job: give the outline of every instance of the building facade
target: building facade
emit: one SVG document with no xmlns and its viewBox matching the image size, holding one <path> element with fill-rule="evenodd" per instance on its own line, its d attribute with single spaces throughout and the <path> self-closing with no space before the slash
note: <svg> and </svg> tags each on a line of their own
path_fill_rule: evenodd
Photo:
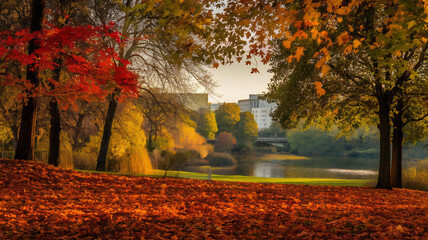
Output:
<svg viewBox="0 0 428 240">
<path fill-rule="evenodd" d="M 238 103 L 241 109 L 241 112 L 250 111 L 248 112 L 254 113 L 253 114 L 258 125 L 258 129 L 260 130 L 268 128 L 272 125 L 272 119 L 270 115 L 271 112 L 277 107 L 277 103 L 270 103 L 265 100 L 259 99 L 260 95 L 256 94 L 250 94 L 248 99 L 239 100 Z"/>
<path fill-rule="evenodd" d="M 210 109 L 210 107 L 208 101 L 208 94 L 206 93 L 187 93 L 183 96 L 182 100 L 185 107 L 189 109 L 194 111 L 198 111 L 204 109 Z"/>
<path fill-rule="evenodd" d="M 219 107 L 223 104 L 221 103 L 212 103 L 208 104 L 210 105 L 210 110 L 214 112 L 215 111 L 218 109 L 219 109 Z"/>
<path fill-rule="evenodd" d="M 272 119 L 270 115 L 272 108 L 253 108 L 251 112 L 253 113 L 255 120 L 258 126 L 259 131 L 260 130 L 269 128 L 272 124 Z"/>
</svg>

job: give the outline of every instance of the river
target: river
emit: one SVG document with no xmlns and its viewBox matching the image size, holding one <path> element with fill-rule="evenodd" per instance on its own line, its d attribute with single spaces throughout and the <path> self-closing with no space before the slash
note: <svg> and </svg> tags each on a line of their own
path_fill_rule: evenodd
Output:
<svg viewBox="0 0 428 240">
<path fill-rule="evenodd" d="M 237 165 L 232 167 L 218 168 L 212 168 L 212 174 L 231 175 L 238 175 L 264 177 L 285 178 L 326 178 L 349 179 L 362 179 L 375 180 L 377 177 L 378 159 L 374 158 L 331 157 L 309 157 L 309 158 L 286 154 L 270 154 L 266 155 L 234 156 L 237 161 Z M 191 168 L 187 171 L 206 172 L 206 169 Z"/>
</svg>

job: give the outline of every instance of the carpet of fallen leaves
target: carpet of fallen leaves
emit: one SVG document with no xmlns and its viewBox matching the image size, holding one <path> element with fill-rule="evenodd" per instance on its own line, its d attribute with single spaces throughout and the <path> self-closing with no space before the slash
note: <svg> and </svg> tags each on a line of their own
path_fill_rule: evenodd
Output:
<svg viewBox="0 0 428 240">
<path fill-rule="evenodd" d="M 374 239 L 428 239 L 428 192 L 408 190 L 384 190 L 369 188 L 241 183 L 205 181 L 184 179 L 173 179 L 130 177 L 101 174 L 92 174 L 60 169 L 36 162 L 7 160 L 0 160 L 0 239 L 204 239 Z"/>
</svg>

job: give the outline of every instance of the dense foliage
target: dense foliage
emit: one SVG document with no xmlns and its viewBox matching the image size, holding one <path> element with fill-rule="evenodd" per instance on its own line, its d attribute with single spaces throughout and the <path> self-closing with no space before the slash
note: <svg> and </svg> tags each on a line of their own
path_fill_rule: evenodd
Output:
<svg viewBox="0 0 428 240">
<path fill-rule="evenodd" d="M 38 163 L 25 161 L 0 160 L 0 232 L 0 238 L 7 239 L 59 239 L 80 239 L 91 238 L 114 239 L 154 238 L 163 239 L 204 239 L 208 238 L 221 239 L 312 239 L 316 238 L 327 239 L 369 239 L 427 239 L 428 233 L 426 222 L 428 194 L 426 192 L 396 189 L 391 191 L 370 188 L 314 186 L 215 182 L 195 180 L 171 179 L 160 179 L 81 173 L 69 170 L 64 170 Z"/>
<path fill-rule="evenodd" d="M 215 113 L 215 117 L 217 122 L 218 131 L 217 134 L 219 134 L 222 132 L 226 132 L 233 133 L 235 130 L 235 125 L 239 122 L 240 118 L 240 107 L 235 103 L 223 103 Z"/>
<path fill-rule="evenodd" d="M 221 17 L 224 26 L 229 25 L 233 36 L 230 45 L 246 42 L 251 47 L 246 58 L 250 59 L 255 55 L 262 57 L 262 61 L 271 62 L 274 76 L 269 87 L 268 99 L 279 103 L 273 117 L 286 127 L 295 126 L 299 120 L 306 118 L 309 122 L 333 119 L 341 123 L 344 129 L 351 129 L 365 123 L 378 123 L 380 135 L 380 158 L 378 188 L 391 188 L 391 184 L 400 188 L 403 129 L 406 124 L 414 121 L 418 122 L 428 117 L 427 98 L 427 63 L 426 54 L 428 49 L 427 32 L 427 23 L 428 3 L 423 0 L 395 0 L 387 1 L 379 0 L 295 1 L 285 1 L 279 2 L 242 0 L 228 2 L 225 12 Z M 393 148 L 391 166 L 391 134 Z"/>
<path fill-rule="evenodd" d="M 214 112 L 207 110 L 206 110 L 199 113 L 197 121 L 197 129 L 196 127 L 197 132 L 203 136 L 208 139 L 214 139 L 216 134 L 218 130 L 217 123 L 216 121 Z"/>
<path fill-rule="evenodd" d="M 247 111 L 248 112 L 240 112 L 240 119 L 236 125 L 236 129 L 235 134 L 236 137 L 239 142 L 250 142 L 254 141 L 255 137 L 257 137 L 258 131 L 258 127 L 256 122 L 252 113 Z"/>
</svg>

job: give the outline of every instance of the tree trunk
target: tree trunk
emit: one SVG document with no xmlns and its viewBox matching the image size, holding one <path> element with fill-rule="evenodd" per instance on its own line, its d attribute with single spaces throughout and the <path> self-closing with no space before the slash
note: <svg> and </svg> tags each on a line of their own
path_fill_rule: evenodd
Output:
<svg viewBox="0 0 428 240">
<path fill-rule="evenodd" d="M 152 128 L 150 128 L 148 138 L 148 142 L 147 146 L 148 144 L 147 148 L 150 154 L 154 149 L 153 147 L 152 144 L 153 146 L 152 138 L 152 134 L 153 136 L 152 131 L 153 131 Z"/>
<path fill-rule="evenodd" d="M 84 113 L 79 113 L 78 116 L 77 123 L 76 121 L 75 133 L 73 137 L 73 143 L 72 150 L 75 151 L 79 148 L 79 137 L 83 122 L 84 118 L 87 115 Z"/>
<path fill-rule="evenodd" d="M 55 165 L 53 166 L 58 166 L 59 164 L 60 142 L 60 134 L 61 130 L 60 121 L 60 114 L 58 106 L 58 103 L 54 97 L 50 102 L 49 104 L 50 120 L 50 124 L 49 143 L 49 147 L 48 164 Z"/>
<path fill-rule="evenodd" d="M 391 179 L 392 187 L 401 188 L 402 186 L 402 154 L 403 138 L 404 136 L 403 131 L 404 123 L 402 118 L 404 105 L 402 98 L 399 98 L 396 108 L 396 113 L 394 113 L 393 121 L 393 125 L 394 129 L 393 128 L 392 151 L 392 156 L 391 175 Z"/>
<path fill-rule="evenodd" d="M 13 136 L 13 146 L 16 151 L 19 135 L 19 125 L 17 124 L 18 125 L 13 125 L 11 128 L 11 129 Z"/>
<path fill-rule="evenodd" d="M 49 103 L 50 121 L 49 144 L 49 148 L 48 163 L 55 166 L 59 166 L 60 143 L 61 124 L 60 119 L 60 113 L 57 100 L 53 96 Z M 61 69 L 62 63 L 62 59 L 60 58 L 55 59 L 56 66 L 53 72 L 52 80 L 59 82 L 60 78 Z M 55 89 L 55 85 L 49 82 L 49 85 L 52 90 Z"/>
<path fill-rule="evenodd" d="M 108 154 L 109 143 L 112 133 L 112 127 L 116 109 L 118 103 L 116 98 L 115 100 L 115 96 L 121 91 L 117 88 L 116 88 L 110 100 L 108 110 L 104 127 L 102 139 L 99 154 L 97 159 L 97 163 L 96 170 L 99 171 L 106 171 L 107 154 Z"/>
<path fill-rule="evenodd" d="M 37 87 L 39 82 L 38 77 L 38 70 L 33 64 L 27 65 L 27 75 L 26 79 L 32 84 L 34 85 L 34 88 L 26 91 L 27 98 L 27 102 L 24 102 L 21 118 L 21 124 L 18 141 L 15 153 L 15 159 L 34 160 L 34 153 L 35 133 L 37 110 L 37 97 L 33 95 L 32 91 Z M 32 0 L 31 13 L 32 14 L 30 28 L 31 33 L 42 30 L 44 16 L 45 0 Z M 36 40 L 37 39 L 32 39 L 29 44 L 29 54 L 31 54 L 40 47 Z"/>
<path fill-rule="evenodd" d="M 389 112 L 390 114 L 390 106 L 387 101 L 384 101 L 384 96 L 379 102 L 379 110 L 378 114 L 379 118 L 379 123 L 378 127 L 380 132 L 380 153 L 379 170 L 378 181 L 376 186 L 377 188 L 392 189 L 391 185 L 390 176 L 390 134 L 391 128 Z"/>
</svg>

